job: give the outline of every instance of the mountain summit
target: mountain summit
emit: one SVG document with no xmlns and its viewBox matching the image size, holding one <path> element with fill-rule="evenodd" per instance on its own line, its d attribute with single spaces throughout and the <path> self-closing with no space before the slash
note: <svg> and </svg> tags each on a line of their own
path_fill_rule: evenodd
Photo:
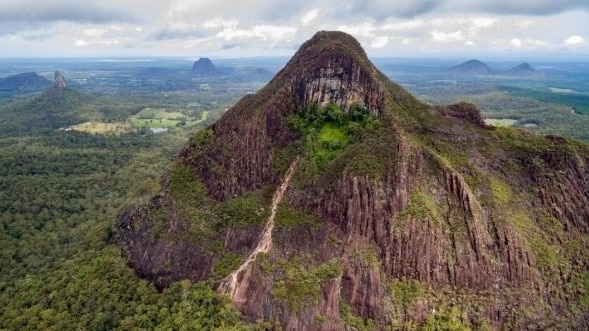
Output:
<svg viewBox="0 0 589 331">
<path fill-rule="evenodd" d="M 212 61 L 208 58 L 199 58 L 198 60 L 193 63 L 193 67 L 192 68 L 193 72 L 202 75 L 207 75 L 216 74 L 217 70 Z"/>
<path fill-rule="evenodd" d="M 449 72 L 457 74 L 483 75 L 493 74 L 494 72 L 487 64 L 479 60 L 473 59 L 460 64 L 448 69 Z"/>
<path fill-rule="evenodd" d="M 582 329 L 588 326 L 589 278 L 589 147 L 554 135 L 546 137 L 516 130 L 486 126 L 477 107 L 467 103 L 435 107 L 423 104 L 382 74 L 368 59 L 360 44 L 346 33 L 322 31 L 303 44 L 290 61 L 262 90 L 244 97 L 211 127 L 195 133 L 163 176 L 160 194 L 121 210 L 112 240 L 119 244 L 135 271 L 161 288 L 179 280 L 205 281 L 234 302 L 248 321 L 267 320 L 287 330 L 400 329 L 420 327 L 435 329 L 465 328 L 525 330 L 557 326 L 567 329 Z"/>
</svg>

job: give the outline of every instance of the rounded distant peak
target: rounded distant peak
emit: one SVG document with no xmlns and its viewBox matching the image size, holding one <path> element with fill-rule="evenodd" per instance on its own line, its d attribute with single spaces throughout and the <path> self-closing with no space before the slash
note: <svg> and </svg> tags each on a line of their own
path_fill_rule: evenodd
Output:
<svg viewBox="0 0 589 331">
<path fill-rule="evenodd" d="M 303 44 L 297 53 L 332 51 L 339 50 L 350 55 L 359 56 L 363 58 L 367 58 L 366 53 L 359 42 L 350 34 L 340 31 L 319 31 L 314 34 L 314 36 Z"/>
<path fill-rule="evenodd" d="M 492 74 L 493 70 L 489 66 L 483 62 L 477 59 L 472 59 L 455 66 L 448 69 L 451 72 L 459 74 Z"/>
<path fill-rule="evenodd" d="M 193 63 L 193 71 L 200 74 L 212 74 L 216 73 L 216 68 L 213 63 L 210 59 L 205 57 L 202 57 Z"/>
</svg>

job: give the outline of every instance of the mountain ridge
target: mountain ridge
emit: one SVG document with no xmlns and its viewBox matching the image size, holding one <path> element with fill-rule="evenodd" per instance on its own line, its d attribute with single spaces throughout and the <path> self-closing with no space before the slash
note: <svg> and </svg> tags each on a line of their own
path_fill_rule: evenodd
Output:
<svg viewBox="0 0 589 331">
<path fill-rule="evenodd" d="M 212 126 L 194 135 L 162 178 L 162 191 L 148 201 L 122 209 L 112 238 L 138 273 L 162 288 L 177 280 L 205 281 L 222 293 L 226 279 L 248 259 L 269 221 L 272 196 L 294 161 L 298 161 L 276 212 L 276 224 L 271 234 L 273 244 L 235 277 L 238 297 L 231 296 L 247 321 L 273 320 L 284 328 L 330 330 L 351 327 L 429 326 L 451 320 L 465 327 L 523 329 L 556 323 L 578 329 L 587 325 L 587 309 L 582 307 L 583 293 L 567 290 L 583 285 L 589 260 L 586 252 L 589 212 L 589 147 L 571 140 L 553 136 L 543 137 L 516 130 L 486 126 L 477 107 L 469 103 L 431 107 L 420 102 L 374 67 L 357 41 L 346 33 L 321 31 L 305 42 L 283 69 L 261 90 L 242 99 Z M 558 246 L 565 241 L 577 242 L 571 246 Z"/>
</svg>

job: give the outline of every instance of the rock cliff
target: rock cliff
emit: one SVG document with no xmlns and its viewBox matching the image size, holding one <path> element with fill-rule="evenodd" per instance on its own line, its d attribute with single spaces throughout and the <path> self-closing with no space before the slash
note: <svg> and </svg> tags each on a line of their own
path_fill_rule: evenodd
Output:
<svg viewBox="0 0 589 331">
<path fill-rule="evenodd" d="M 193 135 L 162 179 L 162 192 L 147 202 L 130 206 L 121 211 L 113 238 L 138 273 L 162 288 L 179 279 L 206 280 L 220 292 L 230 296 L 247 320 L 273 320 L 285 329 L 325 330 L 463 326 L 473 328 L 526 330 L 559 327 L 580 329 L 588 327 L 589 277 L 589 147 L 561 137 L 546 137 L 511 129 L 486 126 L 476 106 L 465 103 L 436 108 L 421 103 L 374 68 L 356 39 L 342 32 L 320 32 L 307 41 L 265 88 L 242 99 L 214 125 Z"/>
</svg>

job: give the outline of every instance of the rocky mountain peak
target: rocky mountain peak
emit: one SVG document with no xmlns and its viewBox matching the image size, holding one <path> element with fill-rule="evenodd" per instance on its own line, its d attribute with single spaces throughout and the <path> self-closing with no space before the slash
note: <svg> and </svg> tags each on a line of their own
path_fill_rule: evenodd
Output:
<svg viewBox="0 0 589 331">
<path fill-rule="evenodd" d="M 66 88 L 67 86 L 65 78 L 59 71 L 55 71 L 53 85 L 53 89 L 60 91 Z"/>
<path fill-rule="evenodd" d="M 353 105 L 358 105 L 368 109 L 375 114 L 380 113 L 384 105 L 385 91 L 383 85 L 379 80 L 381 75 L 368 59 L 366 53 L 357 40 L 350 35 L 343 32 L 329 31 L 319 31 L 312 38 L 303 44 L 286 66 L 277 76 L 277 80 L 285 80 L 290 90 L 295 96 L 294 102 L 301 107 L 305 107 L 311 104 L 325 105 L 330 104 L 336 104 L 346 111 Z"/>
<path fill-rule="evenodd" d="M 446 106 L 424 105 L 377 70 L 354 38 L 342 32 L 319 32 L 302 46 L 287 64 L 263 89 L 244 97 L 212 126 L 194 134 L 163 177 L 161 192 L 148 201 L 122 210 L 113 237 L 136 272 L 162 288 L 177 280 L 206 281 L 218 292 L 229 296 L 248 321 L 274 321 L 286 330 L 403 329 L 450 329 L 450 322 L 460 324 L 461 329 L 541 329 L 566 323 L 563 329 L 586 329 L 588 312 L 576 303 L 587 299 L 589 255 L 578 247 L 589 247 L 589 147 L 563 138 L 539 136 L 519 130 L 487 126 L 475 104 L 463 103 Z"/>
</svg>

